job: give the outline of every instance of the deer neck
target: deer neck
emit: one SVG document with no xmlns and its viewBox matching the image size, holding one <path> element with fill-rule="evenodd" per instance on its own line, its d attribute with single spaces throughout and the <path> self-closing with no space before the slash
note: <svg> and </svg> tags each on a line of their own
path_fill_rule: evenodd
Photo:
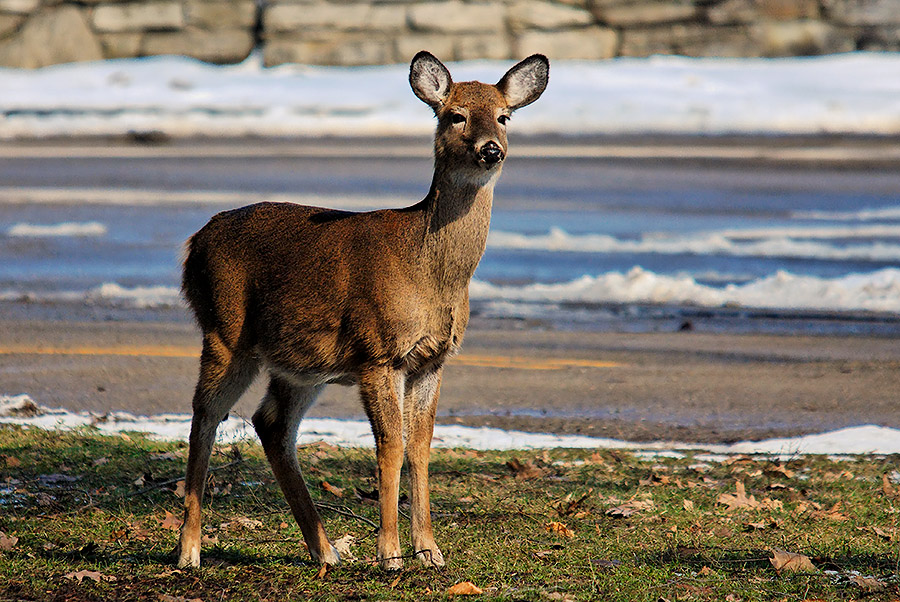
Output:
<svg viewBox="0 0 900 602">
<path fill-rule="evenodd" d="M 490 173 L 448 168 L 444 168 L 437 164 L 431 188 L 425 202 L 425 228 L 422 253 L 426 272 L 444 294 L 454 295 L 465 290 L 484 252 L 490 224 L 494 185 L 500 172 L 499 168 Z"/>
</svg>

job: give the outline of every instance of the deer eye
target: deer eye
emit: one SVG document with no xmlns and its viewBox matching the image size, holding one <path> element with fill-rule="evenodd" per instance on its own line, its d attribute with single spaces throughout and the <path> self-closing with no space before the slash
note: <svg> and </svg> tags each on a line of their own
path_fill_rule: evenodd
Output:
<svg viewBox="0 0 900 602">
<path fill-rule="evenodd" d="M 503 114 L 498 117 L 498 122 L 503 125 L 505 126 L 509 121 L 511 116 Z"/>
<path fill-rule="evenodd" d="M 466 117 L 464 114 L 458 113 L 453 113 L 451 116 L 451 122 L 454 124 L 458 124 L 465 123 L 466 121 Z"/>
</svg>

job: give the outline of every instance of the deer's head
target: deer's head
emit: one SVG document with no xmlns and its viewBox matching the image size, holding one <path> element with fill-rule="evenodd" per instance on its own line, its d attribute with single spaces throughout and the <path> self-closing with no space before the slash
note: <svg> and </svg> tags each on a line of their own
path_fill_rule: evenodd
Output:
<svg viewBox="0 0 900 602">
<path fill-rule="evenodd" d="M 421 51 L 412 59 L 410 70 L 410 84 L 416 95 L 433 109 L 438 120 L 435 142 L 436 163 L 470 173 L 476 179 L 498 173 L 507 152 L 506 126 L 512 112 L 537 100 L 547 86 L 549 71 L 549 60 L 544 56 L 537 53 L 516 64 L 494 85 L 473 81 L 455 83 L 445 66 L 429 52 Z"/>
</svg>

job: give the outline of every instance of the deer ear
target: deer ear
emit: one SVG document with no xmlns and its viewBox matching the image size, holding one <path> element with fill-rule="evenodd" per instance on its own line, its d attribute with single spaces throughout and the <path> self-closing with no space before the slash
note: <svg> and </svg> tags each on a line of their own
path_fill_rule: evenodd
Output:
<svg viewBox="0 0 900 602">
<path fill-rule="evenodd" d="M 535 54 L 523 60 L 511 68 L 496 85 L 506 98 L 509 108 L 515 110 L 530 104 L 539 98 L 548 84 L 549 72 L 549 61 L 545 55 Z"/>
<path fill-rule="evenodd" d="M 446 67 L 434 56 L 426 51 L 419 51 L 411 61 L 409 79 L 412 89 L 418 98 L 436 110 L 441 106 L 446 99 L 453 81 L 450 74 Z"/>
</svg>

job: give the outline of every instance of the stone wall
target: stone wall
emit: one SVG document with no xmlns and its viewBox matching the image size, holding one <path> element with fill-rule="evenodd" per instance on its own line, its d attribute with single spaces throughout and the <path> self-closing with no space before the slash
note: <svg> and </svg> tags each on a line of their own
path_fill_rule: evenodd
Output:
<svg viewBox="0 0 900 602">
<path fill-rule="evenodd" d="M 0 0 L 0 65 L 32 68 L 56 63 L 177 53 L 216 63 L 234 63 L 245 59 L 254 48 L 261 48 L 267 66 L 290 62 L 327 65 L 356 65 L 406 62 L 419 49 L 429 49 L 444 60 L 511 59 L 542 51 L 553 59 L 592 59 L 659 54 L 738 57 L 812 55 L 858 50 L 900 50 L 900 0 L 394 0 L 4 0 Z"/>
</svg>

